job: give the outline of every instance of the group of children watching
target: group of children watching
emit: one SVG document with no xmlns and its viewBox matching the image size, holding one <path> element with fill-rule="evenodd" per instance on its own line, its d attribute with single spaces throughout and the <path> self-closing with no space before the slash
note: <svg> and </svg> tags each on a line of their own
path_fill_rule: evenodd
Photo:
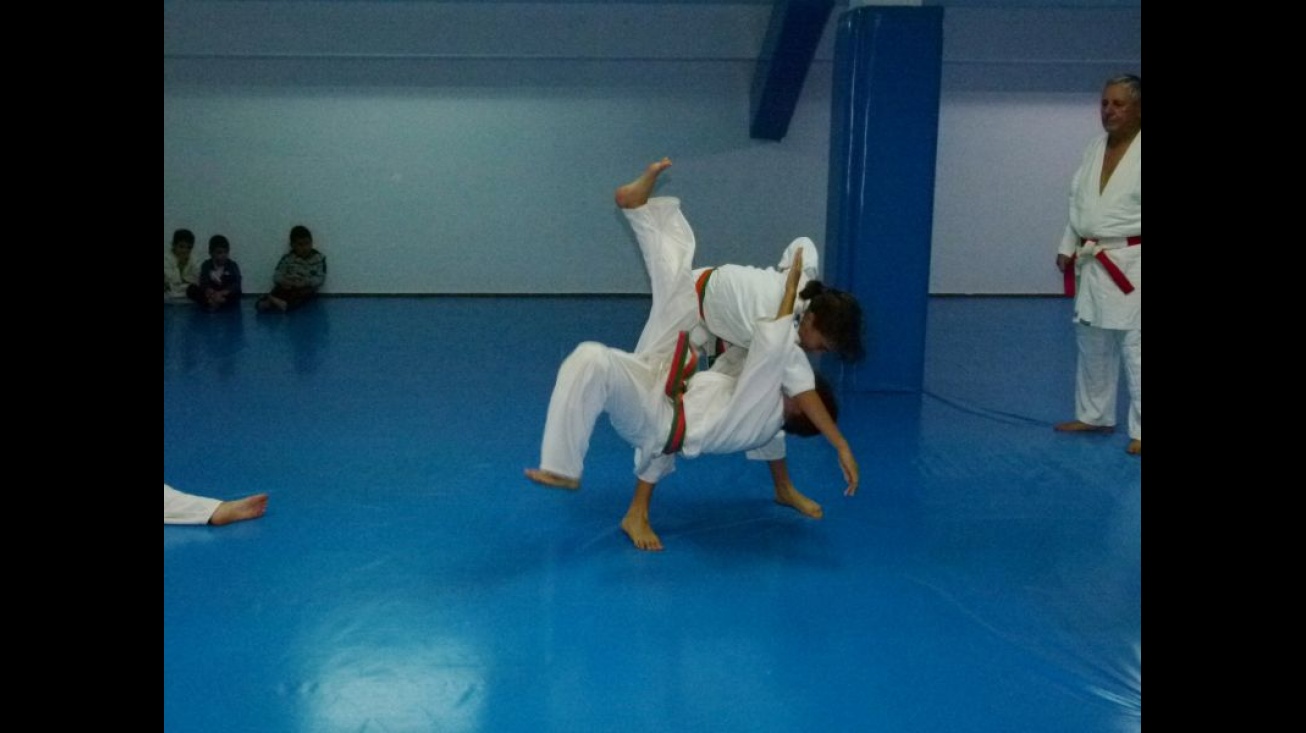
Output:
<svg viewBox="0 0 1306 733">
<path fill-rule="evenodd" d="M 209 258 L 200 263 L 193 255 L 196 235 L 188 229 L 177 229 L 173 235 L 170 250 L 164 257 L 164 302 L 193 301 L 205 310 L 216 311 L 238 307 L 243 294 L 243 280 L 239 265 L 231 257 L 231 246 L 227 237 L 219 234 L 211 237 L 208 244 Z M 314 248 L 311 232 L 306 226 L 298 225 L 289 230 L 289 251 L 280 258 L 273 273 L 273 289 L 256 301 L 256 310 L 286 312 L 302 305 L 313 299 L 325 281 L 327 269 L 325 256 Z"/>
</svg>

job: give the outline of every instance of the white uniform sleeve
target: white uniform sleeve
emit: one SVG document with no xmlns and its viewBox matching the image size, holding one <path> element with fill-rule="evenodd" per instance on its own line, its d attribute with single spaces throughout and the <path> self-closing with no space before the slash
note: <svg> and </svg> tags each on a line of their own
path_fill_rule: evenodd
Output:
<svg viewBox="0 0 1306 733">
<path fill-rule="evenodd" d="M 783 427 L 781 384 L 784 366 L 785 348 L 793 337 L 789 318 L 756 321 L 752 348 L 741 351 L 744 355 L 741 373 L 735 378 L 715 368 L 690 378 L 685 398 L 687 433 L 683 452 L 685 456 L 746 452 L 770 442 Z M 733 346 L 726 354 L 736 350 Z"/>
<path fill-rule="evenodd" d="M 791 242 L 783 253 L 777 269 L 782 272 L 787 271 L 793 261 L 795 251 L 801 248 L 803 252 L 803 264 L 804 276 L 808 279 L 819 279 L 820 267 L 819 254 L 812 240 L 806 237 L 799 237 Z"/>
<path fill-rule="evenodd" d="M 1075 233 L 1072 227 L 1071 228 L 1068 224 L 1064 231 L 1058 247 L 1058 254 L 1068 256 L 1074 255 L 1079 245 L 1080 239 Z"/>
<path fill-rule="evenodd" d="M 785 347 L 782 383 L 782 388 L 785 395 L 790 397 L 816 389 L 815 377 L 811 362 L 796 341 L 791 338 L 791 343 Z"/>
<path fill-rule="evenodd" d="M 792 352 L 802 353 L 793 340 L 792 328 L 788 316 L 778 319 L 760 319 L 755 323 L 753 348 L 749 349 L 733 395 L 731 401 L 736 408 L 779 400 L 782 385 Z"/>
</svg>

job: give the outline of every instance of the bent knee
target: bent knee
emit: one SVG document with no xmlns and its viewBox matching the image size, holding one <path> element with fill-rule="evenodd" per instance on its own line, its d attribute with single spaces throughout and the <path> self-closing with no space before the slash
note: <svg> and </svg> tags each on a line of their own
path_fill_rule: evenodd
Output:
<svg viewBox="0 0 1306 733">
<path fill-rule="evenodd" d="M 573 370 L 583 369 L 590 370 L 601 368 L 608 363 L 609 347 L 597 342 L 587 341 L 579 344 L 564 361 L 564 366 Z"/>
<path fill-rule="evenodd" d="M 605 357 L 608 350 L 608 347 L 600 343 L 591 341 L 581 342 L 573 351 L 567 359 L 581 361 L 594 361 Z"/>
</svg>

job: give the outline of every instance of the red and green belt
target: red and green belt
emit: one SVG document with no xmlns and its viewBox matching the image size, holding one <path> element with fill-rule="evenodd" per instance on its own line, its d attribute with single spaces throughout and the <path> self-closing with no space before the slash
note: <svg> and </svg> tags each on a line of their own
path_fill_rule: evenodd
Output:
<svg viewBox="0 0 1306 733">
<path fill-rule="evenodd" d="M 674 454 L 682 449 L 686 431 L 686 424 L 683 405 L 683 397 L 689 379 L 696 372 L 698 364 L 698 356 L 690 343 L 688 331 L 679 331 L 671 365 L 665 386 L 665 394 L 673 402 L 673 417 L 669 435 L 662 452 L 666 454 Z"/>
</svg>

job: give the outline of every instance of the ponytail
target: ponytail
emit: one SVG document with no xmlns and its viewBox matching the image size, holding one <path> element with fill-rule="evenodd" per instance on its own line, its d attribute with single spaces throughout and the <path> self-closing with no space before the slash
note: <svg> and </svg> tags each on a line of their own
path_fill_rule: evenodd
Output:
<svg viewBox="0 0 1306 733">
<path fill-rule="evenodd" d="M 864 355 L 862 332 L 863 328 L 863 314 L 859 303 L 850 293 L 827 287 L 819 281 L 811 280 L 799 295 L 809 302 L 807 311 L 813 314 L 817 330 L 831 342 L 832 347 L 844 361 L 858 362 Z"/>
</svg>

